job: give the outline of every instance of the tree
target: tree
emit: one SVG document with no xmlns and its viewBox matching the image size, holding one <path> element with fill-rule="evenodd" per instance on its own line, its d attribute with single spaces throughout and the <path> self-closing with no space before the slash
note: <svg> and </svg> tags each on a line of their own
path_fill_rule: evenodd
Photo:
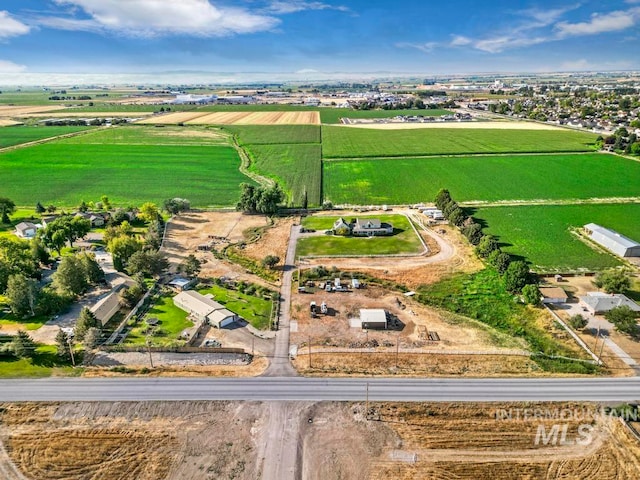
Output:
<svg viewBox="0 0 640 480">
<path fill-rule="evenodd" d="M 163 205 L 165 210 L 172 215 L 176 215 L 182 212 L 190 209 L 190 201 L 186 199 L 178 198 L 166 199 Z"/>
<path fill-rule="evenodd" d="M 101 337 L 101 331 L 99 328 L 91 327 L 85 332 L 83 341 L 83 345 L 86 350 L 93 350 L 99 345 Z"/>
<path fill-rule="evenodd" d="M 636 317 L 637 315 L 629 306 L 624 305 L 622 306 L 616 307 L 605 313 L 605 318 L 613 324 L 618 331 L 634 336 L 636 336 L 640 333 Z"/>
<path fill-rule="evenodd" d="M 509 254 L 503 252 L 496 250 L 490 254 L 488 258 L 488 262 L 495 267 L 499 274 L 504 274 L 511 262 L 511 258 Z"/>
<path fill-rule="evenodd" d="M 120 304 L 126 307 L 131 308 L 135 306 L 145 293 L 145 289 L 138 283 L 128 288 L 122 289 L 119 294 L 119 300 Z"/>
<path fill-rule="evenodd" d="M 621 293 L 627 290 L 631 287 L 631 279 L 629 273 L 620 269 L 612 268 L 614 269 L 605 270 L 597 274 L 593 282 L 595 286 L 604 290 L 608 293 Z"/>
<path fill-rule="evenodd" d="M 571 327 L 577 330 L 581 330 L 585 328 L 588 323 L 588 320 L 581 315 L 579 314 L 575 314 L 569 318 L 569 323 Z"/>
<path fill-rule="evenodd" d="M 80 216 L 74 217 L 67 215 L 63 215 L 50 222 L 42 232 L 41 237 L 47 246 L 56 250 L 60 255 L 60 250 L 64 244 L 65 240 L 69 242 L 70 247 L 73 247 L 73 242 L 80 238 L 84 237 L 91 230 L 91 224 L 89 220 Z"/>
<path fill-rule="evenodd" d="M 51 204 L 47 206 L 46 209 L 48 213 L 54 213 L 57 209 L 57 207 L 55 205 Z"/>
<path fill-rule="evenodd" d="M 92 312 L 85 306 L 81 311 L 76 323 L 74 330 L 75 338 L 80 341 L 82 341 L 87 331 L 91 328 L 100 328 L 100 323 Z"/>
<path fill-rule="evenodd" d="M 440 189 L 436 196 L 435 201 L 435 203 L 438 209 L 443 210 L 444 210 L 445 206 L 449 204 L 452 200 L 449 190 L 445 189 Z"/>
<path fill-rule="evenodd" d="M 87 212 L 89 208 L 88 207 L 84 199 L 78 207 L 78 211 L 83 213 Z"/>
<path fill-rule="evenodd" d="M 94 254 L 84 252 L 78 255 L 78 257 L 82 265 L 86 279 L 89 284 L 96 284 L 105 281 L 105 274 L 96 259 Z"/>
<path fill-rule="evenodd" d="M 498 242 L 495 236 L 491 235 L 484 235 L 480 240 L 476 248 L 476 252 L 479 257 L 483 258 L 487 258 L 495 251 L 499 250 Z"/>
<path fill-rule="evenodd" d="M 262 265 L 271 269 L 272 269 L 280 262 L 280 258 L 278 256 L 272 255 L 266 255 L 262 261 Z"/>
<path fill-rule="evenodd" d="M 159 209 L 154 203 L 150 202 L 145 202 L 140 208 L 138 215 L 141 218 L 146 222 L 152 222 L 157 220 L 160 215 Z"/>
<path fill-rule="evenodd" d="M 87 291 L 89 284 L 84 266 L 81 260 L 76 256 L 66 256 L 61 260 L 60 264 L 52 277 L 53 278 L 52 285 L 61 293 L 74 296 L 79 295 Z"/>
<path fill-rule="evenodd" d="M 62 360 L 67 361 L 71 360 L 71 352 L 70 339 L 68 335 L 60 328 L 56 335 L 55 339 L 57 354 Z"/>
<path fill-rule="evenodd" d="M 464 222 L 465 218 L 465 217 L 464 213 L 460 207 L 456 207 L 456 208 L 452 210 L 448 216 L 448 220 L 454 225 L 458 226 L 462 224 Z"/>
<path fill-rule="evenodd" d="M 521 291 L 524 286 L 528 283 L 530 275 L 529 273 L 529 269 L 525 262 L 521 261 L 514 261 L 509 264 L 504 274 L 504 281 L 506 290 L 512 293 L 517 293 Z"/>
<path fill-rule="evenodd" d="M 154 276 L 159 276 L 169 268 L 169 263 L 165 255 L 160 252 L 146 251 L 142 250 L 133 253 L 129 258 L 126 264 L 126 269 L 129 274 L 133 275 L 137 273 L 141 273 L 145 275 Z"/>
<path fill-rule="evenodd" d="M 201 270 L 201 266 L 200 262 L 195 255 L 191 254 L 179 265 L 179 271 L 183 273 L 187 276 L 192 277 L 197 276 Z"/>
<path fill-rule="evenodd" d="M 10 223 L 9 215 L 15 212 L 16 207 L 14 202 L 8 198 L 4 197 L 0 197 L 0 205 L 1 223 Z"/>
<path fill-rule="evenodd" d="M 39 202 L 38 201 L 35 208 L 35 212 L 39 214 L 41 214 L 45 212 L 46 210 L 44 206 Z"/>
<path fill-rule="evenodd" d="M 482 237 L 482 226 L 477 223 L 473 222 L 468 225 L 463 227 L 461 231 L 469 241 L 472 245 L 478 245 Z"/>
<path fill-rule="evenodd" d="M 260 213 L 270 215 L 276 213 L 278 209 L 278 205 L 284 200 L 284 194 L 277 183 L 272 186 L 267 187 L 261 186 L 258 187 L 244 183 L 241 186 L 241 196 L 240 200 L 235 208 L 246 213 Z"/>
<path fill-rule="evenodd" d="M 21 274 L 15 274 L 9 276 L 5 293 L 9 306 L 15 315 L 21 317 L 27 316 L 34 317 L 39 292 L 38 285 L 36 281 Z"/>
<path fill-rule="evenodd" d="M 36 237 L 31 240 L 30 247 L 31 255 L 34 261 L 40 264 L 45 265 L 49 265 L 51 262 L 51 258 L 49 252 L 46 248 L 40 237 Z"/>
<path fill-rule="evenodd" d="M 16 357 L 21 358 L 27 358 L 32 357 L 35 351 L 36 346 L 34 342 L 30 336 L 26 332 L 22 331 L 18 331 L 12 342 L 11 347 L 13 352 Z"/>
<path fill-rule="evenodd" d="M 127 236 L 120 236 L 112 239 L 107 245 L 107 250 L 112 253 L 114 266 L 117 271 L 124 271 L 128 261 L 134 253 L 142 249 L 141 243 L 135 239 Z"/>
<path fill-rule="evenodd" d="M 526 284 L 522 289 L 522 293 L 524 300 L 527 304 L 533 305 L 535 306 L 540 304 L 540 293 L 537 285 L 533 284 Z"/>
<path fill-rule="evenodd" d="M 6 289 L 9 275 L 14 274 L 21 274 L 31 278 L 40 278 L 41 274 L 37 262 L 33 259 L 29 242 L 15 238 L 9 237 L 0 237 L 0 293 Z"/>
<path fill-rule="evenodd" d="M 102 206 L 105 210 L 109 210 L 111 207 L 110 202 L 108 196 L 102 194 L 101 199 Z"/>
</svg>

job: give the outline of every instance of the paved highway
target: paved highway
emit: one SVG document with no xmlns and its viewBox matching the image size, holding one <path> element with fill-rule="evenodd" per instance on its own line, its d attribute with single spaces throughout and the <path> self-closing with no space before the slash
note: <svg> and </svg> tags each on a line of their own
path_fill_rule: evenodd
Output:
<svg viewBox="0 0 640 480">
<path fill-rule="evenodd" d="M 452 379 L 350 378 L 322 379 L 318 378 L 296 378 L 270 377 L 225 379 L 201 378 L 56 378 L 25 380 L 0 380 L 0 401 L 76 401 L 231 400 L 282 401 L 292 400 L 311 401 L 331 400 L 336 401 L 363 401 L 368 391 L 369 400 L 400 401 L 467 401 L 471 402 L 490 401 L 592 401 L 615 402 L 640 400 L 640 378 L 554 379 Z"/>
</svg>

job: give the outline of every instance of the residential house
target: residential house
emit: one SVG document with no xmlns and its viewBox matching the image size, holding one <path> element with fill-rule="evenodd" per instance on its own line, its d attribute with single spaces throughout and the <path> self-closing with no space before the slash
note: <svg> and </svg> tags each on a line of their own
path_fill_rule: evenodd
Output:
<svg viewBox="0 0 640 480">
<path fill-rule="evenodd" d="M 16 235 L 21 238 L 25 238 L 29 239 L 35 237 L 37 229 L 36 225 L 30 222 L 21 222 L 15 226 L 15 232 Z"/>
<path fill-rule="evenodd" d="M 238 317 L 236 314 L 228 310 L 221 304 L 209 297 L 194 291 L 182 291 L 173 298 L 174 304 L 179 308 L 189 313 L 190 316 L 196 320 L 204 323 L 208 323 L 218 328 L 224 327 L 236 321 Z"/>
<path fill-rule="evenodd" d="M 378 219 L 356 219 L 355 224 L 352 228 L 351 231 L 354 236 L 372 236 L 391 235 L 393 232 L 393 227 L 391 224 L 382 222 Z"/>
<path fill-rule="evenodd" d="M 617 307 L 626 306 L 635 312 L 640 312 L 640 306 L 632 300 L 622 294 L 609 294 L 601 292 L 589 292 L 584 296 L 579 297 L 580 304 L 592 314 L 603 314 Z"/>
</svg>

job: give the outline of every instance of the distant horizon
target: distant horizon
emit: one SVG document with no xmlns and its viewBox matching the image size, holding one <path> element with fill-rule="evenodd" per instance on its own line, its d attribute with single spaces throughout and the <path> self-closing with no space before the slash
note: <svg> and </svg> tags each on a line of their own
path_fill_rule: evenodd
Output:
<svg viewBox="0 0 640 480">
<path fill-rule="evenodd" d="M 444 73 L 377 71 L 363 72 L 262 72 L 258 71 L 248 72 L 213 72 L 202 70 L 181 70 L 177 71 L 98 73 L 52 72 L 6 73 L 0 72 L 0 86 L 5 87 L 88 86 L 93 85 L 123 86 L 128 85 L 179 85 L 184 86 L 207 85 L 242 85 L 272 83 L 297 83 L 390 81 L 423 80 L 454 79 L 467 80 L 471 77 L 501 78 L 536 77 L 574 75 L 594 76 L 599 75 L 619 75 L 640 76 L 640 70 L 631 69 L 627 70 L 576 70 L 535 72 L 537 71 L 500 71 Z"/>
<path fill-rule="evenodd" d="M 640 71 L 640 0 L 581 0 L 572 4 L 562 0 L 485 1 L 455 0 L 436 5 L 431 2 L 404 0 L 392 3 L 381 0 L 101 0 L 4 0 L 0 6 L 0 74 L 12 84 L 26 84 L 24 79 L 47 71 L 51 75 L 151 75 L 163 72 L 205 71 L 222 77 L 222 83 L 234 83 L 240 75 L 249 76 L 247 72 L 279 78 L 307 80 L 335 76 L 361 77 L 372 74 L 391 76 L 469 75 L 478 72 L 525 72 L 530 73 Z"/>
</svg>

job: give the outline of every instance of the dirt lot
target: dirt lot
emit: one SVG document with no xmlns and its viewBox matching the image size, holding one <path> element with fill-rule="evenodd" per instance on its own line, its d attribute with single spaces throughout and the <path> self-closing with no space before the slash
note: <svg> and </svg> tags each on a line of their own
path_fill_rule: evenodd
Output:
<svg viewBox="0 0 640 480">
<path fill-rule="evenodd" d="M 242 254 L 255 260 L 260 261 L 267 255 L 277 255 L 281 260 L 281 265 L 284 261 L 286 256 L 286 252 L 292 225 L 299 224 L 299 217 L 287 217 L 285 218 L 275 218 L 273 226 L 262 232 L 259 238 L 255 242 L 247 244 L 243 250 Z"/>
<path fill-rule="evenodd" d="M 636 480 L 640 475 L 640 445 L 617 418 L 596 417 L 594 405 L 587 404 L 516 403 L 500 404 L 428 403 L 371 403 L 367 413 L 364 403 L 336 402 L 306 403 L 289 401 L 287 409 L 300 432 L 296 440 L 299 477 L 305 480 L 346 479 L 350 480 L 469 479 L 581 479 Z M 3 480 L 174 480 L 260 479 L 267 442 L 273 441 L 266 427 L 271 404 L 254 402 L 81 402 L 61 404 L 0 404 L 0 470 Z M 536 442 L 539 426 L 543 425 L 547 434 L 555 424 L 566 425 L 566 444 Z M 523 415 L 527 412 L 574 412 L 563 420 Z M 587 425 L 589 436 L 579 437 L 579 425 Z M 585 445 L 575 443 L 577 439 L 585 439 Z"/>
<path fill-rule="evenodd" d="M 198 245 L 206 244 L 210 242 L 217 251 L 230 244 L 245 240 L 244 232 L 249 229 L 269 226 L 267 217 L 255 215 L 244 215 L 238 212 L 190 212 L 174 217 L 168 224 L 163 250 L 167 255 L 171 263 L 172 272 L 190 254 L 195 254 L 202 263 L 201 277 L 222 276 L 247 279 L 253 282 L 260 282 L 259 278 L 246 273 L 243 268 L 225 261 L 217 260 L 211 252 L 197 250 Z M 209 236 L 218 237 L 213 239 Z"/>
</svg>

